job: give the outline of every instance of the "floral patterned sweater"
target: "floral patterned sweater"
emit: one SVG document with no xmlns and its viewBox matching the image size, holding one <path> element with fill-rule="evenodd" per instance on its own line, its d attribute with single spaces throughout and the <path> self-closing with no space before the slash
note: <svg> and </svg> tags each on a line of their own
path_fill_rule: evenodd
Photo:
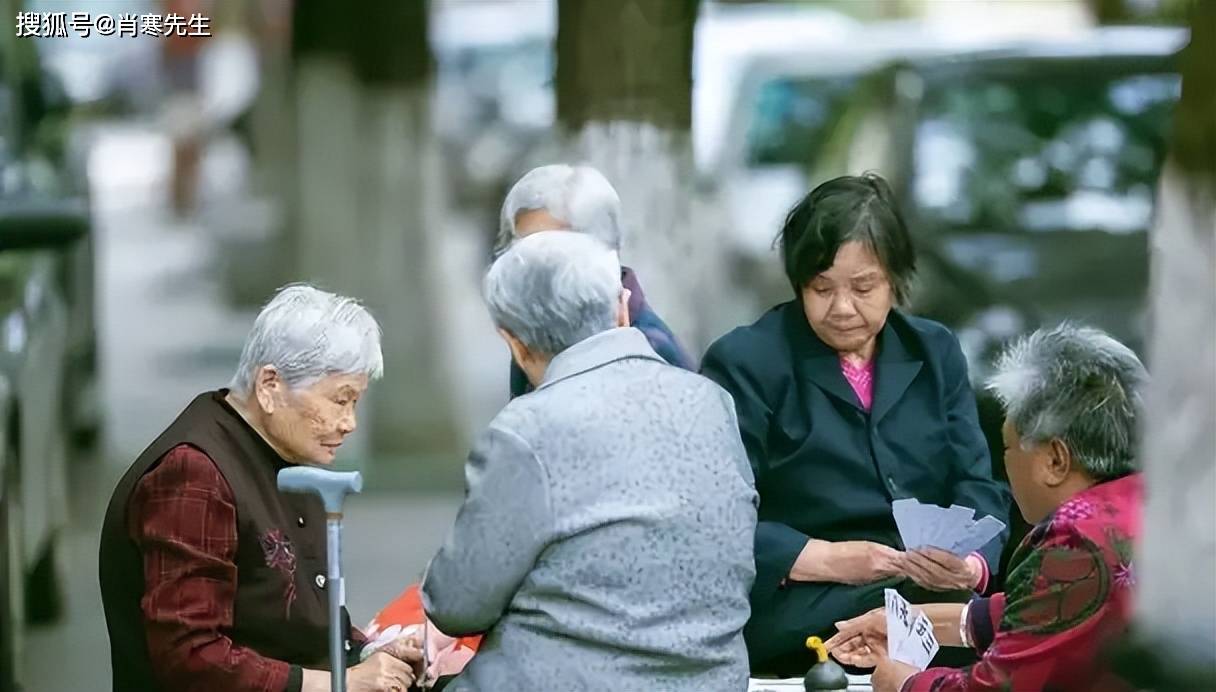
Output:
<svg viewBox="0 0 1216 692">
<path fill-rule="evenodd" d="M 1104 668 L 1103 649 L 1125 631 L 1132 613 L 1135 576 L 1132 549 L 1140 534 L 1143 482 L 1139 473 L 1098 484 L 1076 495 L 1031 531 L 1011 559 L 1006 592 L 970 603 L 967 616 L 970 638 L 982 658 L 976 665 L 963 669 L 932 668 L 908 679 L 903 692 L 1049 692 L 1118 691 L 1125 687 Z"/>
</svg>

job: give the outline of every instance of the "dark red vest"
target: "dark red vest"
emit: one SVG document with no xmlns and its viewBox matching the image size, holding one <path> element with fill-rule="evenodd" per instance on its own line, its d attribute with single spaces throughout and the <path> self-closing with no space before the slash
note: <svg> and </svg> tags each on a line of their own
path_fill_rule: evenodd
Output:
<svg viewBox="0 0 1216 692">
<path fill-rule="evenodd" d="M 224 400 L 228 390 L 200 394 L 159 437 L 143 452 L 119 482 L 107 510 L 101 536 L 99 569 L 102 595 L 110 641 L 114 691 L 155 692 L 159 690 L 149 658 L 140 603 L 144 590 L 142 554 L 129 536 L 127 509 L 136 484 L 173 448 L 184 443 L 197 448 L 213 460 L 231 488 L 236 504 L 238 544 L 236 559 L 237 573 L 233 626 L 222 634 L 266 657 L 306 667 L 328 669 L 325 512 L 319 500 L 311 495 L 279 494 L 275 474 L 287 464 Z"/>
</svg>

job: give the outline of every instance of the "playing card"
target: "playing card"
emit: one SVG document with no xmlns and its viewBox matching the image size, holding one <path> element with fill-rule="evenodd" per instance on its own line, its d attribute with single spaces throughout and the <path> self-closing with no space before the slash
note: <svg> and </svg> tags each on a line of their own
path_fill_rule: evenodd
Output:
<svg viewBox="0 0 1216 692">
<path fill-rule="evenodd" d="M 947 510 L 951 517 L 960 524 L 973 521 L 975 510 L 970 508 L 955 504 L 952 504 Z"/>
<path fill-rule="evenodd" d="M 957 555 L 963 556 L 979 550 L 996 537 L 1004 530 L 1006 524 L 990 516 L 984 516 L 978 521 L 972 523 L 968 528 L 967 533 L 958 540 L 953 548 L 953 552 Z"/>
<path fill-rule="evenodd" d="M 961 538 L 969 533 L 969 527 L 973 524 L 974 510 L 960 505 L 953 505 L 943 512 L 944 523 L 949 527 L 949 534 L 941 536 L 941 540 L 935 546 L 949 551 Z"/>
<path fill-rule="evenodd" d="M 939 645 L 933 633 L 932 621 L 921 611 L 917 609 L 913 611 L 915 618 L 912 622 L 906 637 L 897 650 L 890 654 L 891 659 L 911 665 L 922 671 L 926 669 L 939 649 Z"/>
<path fill-rule="evenodd" d="M 918 538 L 917 533 L 920 529 L 916 524 L 916 517 L 913 516 L 920 502 L 912 498 L 893 501 L 892 506 L 892 512 L 905 548 L 913 549 L 912 542 Z"/>
<path fill-rule="evenodd" d="M 940 541 L 940 537 L 947 531 L 948 527 L 945 522 L 942 508 L 931 504 L 921 504 L 919 510 L 919 519 L 921 526 L 921 534 L 918 548 L 934 546 Z"/>
<path fill-rule="evenodd" d="M 885 605 L 885 614 L 887 634 L 887 650 L 890 652 L 895 650 L 895 645 L 902 642 L 902 626 L 896 615 L 895 604 L 895 599 L 899 595 L 892 589 L 884 589 Z"/>
<path fill-rule="evenodd" d="M 981 548 L 998 535 L 1006 527 L 999 520 L 986 516 L 977 521 L 973 520 L 974 509 L 955 504 L 945 508 L 930 504 L 924 504 L 913 498 L 905 498 L 892 502 L 892 511 L 905 549 L 912 550 L 927 547 L 933 547 L 948 551 L 959 557 L 963 557 Z"/>
<path fill-rule="evenodd" d="M 941 511 L 941 523 L 943 527 L 932 546 L 957 554 L 955 547 L 969 535 L 969 527 L 973 522 L 974 510 L 956 504 Z"/>
<path fill-rule="evenodd" d="M 887 624 L 887 644 L 888 652 L 900 651 L 905 645 L 910 635 L 915 618 L 913 611 L 909 603 L 893 589 L 885 589 L 884 594 L 886 602 L 885 612 Z"/>
<path fill-rule="evenodd" d="M 915 608 L 894 589 L 885 589 L 884 594 L 886 606 L 885 611 L 887 626 L 887 645 L 890 658 L 915 666 L 920 670 L 926 669 L 932 658 L 937 652 L 938 644 L 933 634 L 931 621 L 920 610 Z"/>
<path fill-rule="evenodd" d="M 941 543 L 951 538 L 953 530 L 945 510 L 935 505 L 922 505 L 922 518 L 924 530 L 920 547 L 940 547 Z"/>
</svg>

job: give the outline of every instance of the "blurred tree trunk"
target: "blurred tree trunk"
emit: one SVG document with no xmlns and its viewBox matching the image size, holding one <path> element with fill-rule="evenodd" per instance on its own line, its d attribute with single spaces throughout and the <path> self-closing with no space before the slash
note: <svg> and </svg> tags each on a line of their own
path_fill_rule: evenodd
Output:
<svg viewBox="0 0 1216 692">
<path fill-rule="evenodd" d="M 228 302 L 243 309 L 259 307 L 274 289 L 290 281 L 296 268 L 278 258 L 295 256 L 294 214 L 296 210 L 295 96 L 292 87 L 291 7 L 281 3 L 259 3 L 248 7 L 250 31 L 256 47 L 260 84 L 249 115 L 252 164 L 252 197 L 243 208 L 232 211 L 242 232 L 231 234 L 226 241 L 241 243 L 234 252 L 230 247 L 224 250 L 223 282 Z"/>
<path fill-rule="evenodd" d="M 698 0 L 558 0 L 557 69 L 557 95 L 558 117 L 567 126 L 577 128 L 596 122 L 646 122 L 666 129 L 688 131 L 691 123 L 692 49 Z"/>
<path fill-rule="evenodd" d="M 1143 453 L 1149 487 L 1139 569 L 1141 577 L 1138 608 L 1139 627 L 1147 637 L 1152 652 L 1169 676 L 1205 673 L 1216 681 L 1216 425 L 1216 245 L 1216 60 L 1216 2 L 1195 2 L 1191 43 L 1182 56 L 1182 95 L 1174 121 L 1172 151 L 1163 170 L 1153 242 L 1151 306 L 1153 322 L 1148 356 L 1153 378 L 1147 401 L 1147 425 Z M 1160 686 L 1156 689 L 1178 689 L 1182 686 Z"/>
<path fill-rule="evenodd" d="M 699 0 L 558 0 L 556 96 L 558 119 L 564 133 L 567 158 L 597 166 L 619 191 L 624 209 L 623 261 L 636 269 L 648 299 L 693 352 L 698 353 L 707 340 L 697 306 L 705 304 L 704 287 L 718 284 L 708 280 L 719 243 L 698 220 L 690 137 L 693 35 Z"/>
<path fill-rule="evenodd" d="M 355 13 L 341 0 L 311 0 L 295 4 L 295 79 L 297 118 L 297 276 L 363 299 L 382 323 L 385 379 L 371 387 L 365 415 L 373 457 L 443 458 L 461 448 L 440 340 L 442 289 L 435 274 L 436 256 L 431 230 L 439 214 L 439 161 L 431 131 L 429 104 L 431 61 L 427 40 L 428 2 L 383 0 L 369 12 Z"/>
<path fill-rule="evenodd" d="M 1184 24 L 1187 20 L 1187 13 L 1190 5 L 1201 2 L 1205 3 L 1210 0 L 1084 0 L 1094 22 L 1099 25 L 1170 24 Z"/>
<path fill-rule="evenodd" d="M 1086 0 L 1086 4 L 1096 23 L 1100 25 L 1121 24 L 1126 24 L 1131 22 L 1134 16 L 1127 0 Z"/>
</svg>

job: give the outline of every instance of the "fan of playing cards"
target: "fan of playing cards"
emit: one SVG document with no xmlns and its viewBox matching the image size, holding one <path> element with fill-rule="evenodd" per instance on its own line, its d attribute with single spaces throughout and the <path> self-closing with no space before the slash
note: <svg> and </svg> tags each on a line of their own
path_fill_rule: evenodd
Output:
<svg viewBox="0 0 1216 692">
<path fill-rule="evenodd" d="M 931 621 L 922 611 L 912 606 L 895 589 L 885 589 L 888 658 L 916 667 L 919 671 L 924 671 L 939 649 L 939 645 L 934 635 Z"/>
<path fill-rule="evenodd" d="M 911 550 L 924 547 L 933 547 L 948 551 L 960 558 L 978 550 L 1001 533 L 1005 526 L 1002 522 L 990 516 L 984 516 L 976 522 L 973 509 L 957 505 L 945 508 L 930 504 L 922 504 L 917 499 L 899 499 L 892 503 L 893 514 L 905 548 Z"/>
</svg>

